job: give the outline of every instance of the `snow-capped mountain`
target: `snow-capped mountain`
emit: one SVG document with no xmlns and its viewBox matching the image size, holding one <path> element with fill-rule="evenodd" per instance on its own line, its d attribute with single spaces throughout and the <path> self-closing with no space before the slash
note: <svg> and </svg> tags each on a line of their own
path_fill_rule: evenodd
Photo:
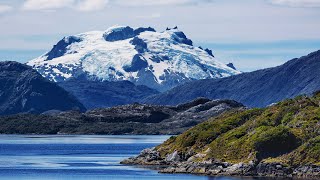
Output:
<svg viewBox="0 0 320 180">
<path fill-rule="evenodd" d="M 204 50 L 200 47 L 194 47 L 192 41 L 186 37 L 184 33 L 176 28 L 166 30 L 162 32 L 157 32 L 152 28 L 140 28 L 134 29 L 128 26 L 114 26 L 105 31 L 94 31 L 66 37 L 61 40 L 47 53 L 26 63 L 34 68 L 45 77 L 53 81 L 58 82 L 64 81 L 70 78 L 84 78 L 92 80 L 105 81 L 115 81 L 128 80 L 138 85 L 144 85 L 162 91 L 169 89 L 181 83 L 193 80 L 212 78 L 220 78 L 241 73 L 216 60 L 211 51 L 207 49 Z"/>
</svg>

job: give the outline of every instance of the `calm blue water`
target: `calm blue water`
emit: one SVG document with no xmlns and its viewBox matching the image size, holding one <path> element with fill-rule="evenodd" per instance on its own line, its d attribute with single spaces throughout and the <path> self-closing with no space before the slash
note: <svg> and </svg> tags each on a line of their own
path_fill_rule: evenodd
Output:
<svg viewBox="0 0 320 180">
<path fill-rule="evenodd" d="M 217 178 L 191 175 L 165 174 L 160 174 L 156 171 L 132 166 L 120 165 L 119 162 L 124 159 L 138 154 L 142 149 L 152 147 L 166 140 L 170 136 L 54 136 L 50 135 L 46 136 L 30 135 L 0 135 L 0 179 L 12 180 L 13 179 L 33 179 L 31 180 L 44 179 L 48 180 L 55 179 L 121 179 L 137 179 L 141 180 L 148 179 L 172 179 L 185 180 L 202 179 L 237 180 L 240 178 L 233 178 L 221 177 Z"/>
</svg>

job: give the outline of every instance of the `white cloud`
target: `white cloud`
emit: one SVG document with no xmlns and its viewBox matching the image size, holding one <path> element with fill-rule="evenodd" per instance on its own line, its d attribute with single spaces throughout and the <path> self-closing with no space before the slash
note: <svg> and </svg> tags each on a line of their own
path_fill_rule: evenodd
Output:
<svg viewBox="0 0 320 180">
<path fill-rule="evenodd" d="M 271 3 L 277 5 L 283 5 L 293 7 L 320 7 L 320 0 L 270 0 Z"/>
<path fill-rule="evenodd" d="M 52 10 L 61 8 L 70 7 L 74 4 L 75 0 L 26 0 L 22 7 L 23 10 Z"/>
<path fill-rule="evenodd" d="M 38 10 L 54 10 L 64 8 L 69 8 L 81 11 L 85 11 L 89 12 L 90 11 L 94 11 L 104 9 L 108 2 L 108 0 L 26 0 L 22 7 L 23 10 L 37 11 Z"/>
<path fill-rule="evenodd" d="M 107 5 L 112 6 L 122 6 L 133 7 L 156 6 L 169 6 L 176 5 L 174 6 L 185 5 L 196 5 L 196 4 L 212 2 L 212 0 L 25 0 L 25 1 L 22 7 L 23 10 L 31 10 L 35 11 L 38 10 L 52 10 L 64 8 L 69 8 L 81 11 L 95 11 L 104 9 Z"/>
<path fill-rule="evenodd" d="M 5 13 L 11 11 L 13 8 L 11 6 L 5 5 L 0 5 L 0 13 Z"/>
<path fill-rule="evenodd" d="M 150 15 L 142 15 L 136 16 L 137 18 L 142 19 L 151 19 L 160 18 L 161 16 L 161 14 L 159 13 L 153 13 Z"/>
<path fill-rule="evenodd" d="M 83 1 L 79 1 L 76 6 L 76 9 L 80 11 L 88 11 L 86 12 L 100 10 L 104 9 L 108 2 L 108 0 L 81 0 Z"/>
<path fill-rule="evenodd" d="M 212 0 L 110 0 L 110 3 L 115 5 L 124 6 L 138 7 L 145 6 L 160 6 L 177 5 L 184 5 L 195 4 L 212 2 Z"/>
</svg>

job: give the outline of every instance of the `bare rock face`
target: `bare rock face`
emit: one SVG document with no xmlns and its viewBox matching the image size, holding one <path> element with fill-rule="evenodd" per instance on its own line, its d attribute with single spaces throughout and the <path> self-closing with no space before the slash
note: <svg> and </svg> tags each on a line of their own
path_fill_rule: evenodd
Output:
<svg viewBox="0 0 320 180">
<path fill-rule="evenodd" d="M 137 164 L 138 161 L 140 163 L 138 164 L 147 165 L 161 165 L 166 162 L 161 158 L 159 152 L 155 151 L 153 147 L 152 149 L 146 149 L 142 150 L 139 156 L 134 158 L 130 158 L 125 160 L 120 163 L 125 164 Z"/>
<path fill-rule="evenodd" d="M 128 26 L 124 27 L 120 27 L 112 29 L 106 32 L 105 32 L 103 36 L 106 41 L 110 41 L 111 42 L 116 41 L 123 40 L 131 38 L 135 36 L 134 29 Z"/>
<path fill-rule="evenodd" d="M 166 161 L 170 161 L 168 162 L 173 161 L 180 161 L 181 159 L 178 153 L 178 151 L 174 151 L 171 155 L 170 153 L 166 158 Z"/>
<path fill-rule="evenodd" d="M 147 151 L 142 151 L 137 157 L 133 157 L 128 159 L 121 162 L 122 164 L 141 165 L 151 165 L 155 166 L 160 167 L 159 172 L 164 173 L 178 173 L 199 174 L 215 176 L 249 176 L 272 177 L 284 177 L 315 178 L 320 178 L 320 167 L 315 165 L 295 167 L 289 167 L 280 163 L 265 163 L 261 162 L 257 164 L 253 162 L 245 163 L 242 162 L 234 164 L 214 160 L 197 162 L 192 160 L 190 161 L 185 161 L 179 157 L 177 150 L 173 154 L 168 154 L 165 158 L 161 158 L 156 150 L 152 149 L 148 149 Z"/>
</svg>

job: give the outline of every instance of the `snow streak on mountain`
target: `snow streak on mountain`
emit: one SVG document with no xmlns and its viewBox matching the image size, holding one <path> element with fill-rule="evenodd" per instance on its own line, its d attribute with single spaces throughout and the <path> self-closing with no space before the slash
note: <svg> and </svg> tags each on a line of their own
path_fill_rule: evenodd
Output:
<svg viewBox="0 0 320 180">
<path fill-rule="evenodd" d="M 194 47 L 192 41 L 186 37 L 184 33 L 176 28 L 166 30 L 162 32 L 157 32 L 152 28 L 140 28 L 134 29 L 128 26 L 114 26 L 105 31 L 94 31 L 66 37 L 61 40 L 47 53 L 26 63 L 34 68 L 45 77 L 53 81 L 58 82 L 64 81 L 70 78 L 83 78 L 98 81 L 115 81 L 128 80 L 138 85 L 144 85 L 162 91 L 169 89 L 181 83 L 193 80 L 213 78 L 220 78 L 229 76 L 241 73 L 240 72 L 216 60 L 211 50 L 198 47 Z"/>
</svg>

